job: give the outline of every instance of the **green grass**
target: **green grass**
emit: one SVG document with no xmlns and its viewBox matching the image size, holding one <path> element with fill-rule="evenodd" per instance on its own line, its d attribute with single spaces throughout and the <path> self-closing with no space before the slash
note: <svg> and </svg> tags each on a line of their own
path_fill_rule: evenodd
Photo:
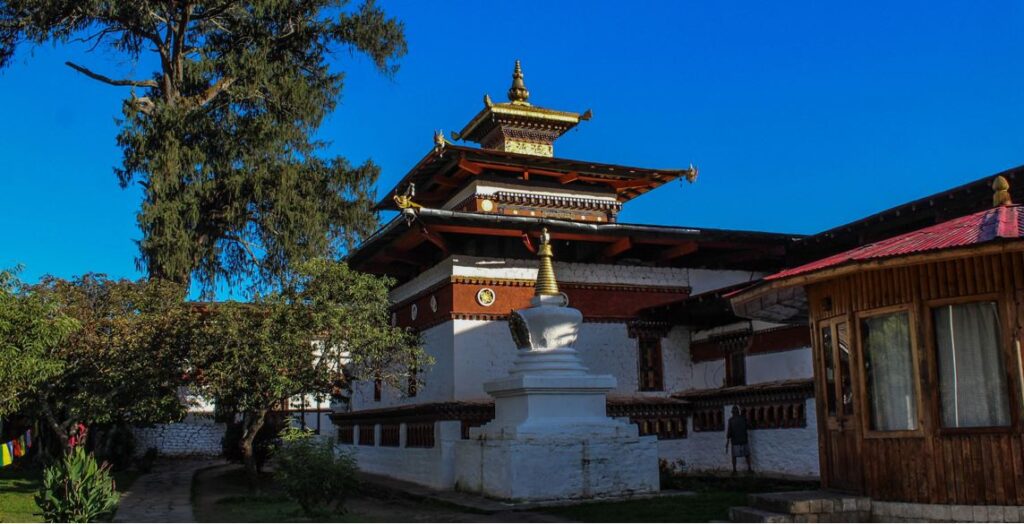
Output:
<svg viewBox="0 0 1024 524">
<path fill-rule="evenodd" d="M 18 465 L 0 469 L 0 522 L 43 522 L 42 517 L 38 515 L 39 509 L 35 502 L 34 498 L 41 485 L 42 469 L 31 465 Z M 123 471 L 114 473 L 115 484 L 119 492 L 123 492 L 127 490 L 139 475 L 136 471 Z"/>
<path fill-rule="evenodd" d="M 666 488 L 693 491 L 693 495 L 668 496 L 648 499 L 618 502 L 600 502 L 543 510 L 560 517 L 585 522 L 707 522 L 715 520 L 728 520 L 728 509 L 733 506 L 746 505 L 748 493 L 817 489 L 818 483 L 746 477 L 678 477 L 668 482 Z"/>
</svg>

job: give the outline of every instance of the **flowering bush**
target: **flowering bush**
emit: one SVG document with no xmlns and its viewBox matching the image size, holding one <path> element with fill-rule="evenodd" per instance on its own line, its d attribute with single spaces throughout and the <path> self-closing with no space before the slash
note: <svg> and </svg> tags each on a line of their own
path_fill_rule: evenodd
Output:
<svg viewBox="0 0 1024 524">
<path fill-rule="evenodd" d="M 36 501 L 46 522 L 66 522 L 79 523 L 109 520 L 117 509 L 119 498 L 107 464 L 98 465 L 92 454 L 87 454 L 82 446 L 77 446 L 64 456 L 62 461 L 47 468 L 44 473 L 43 485 L 36 497 Z"/>
</svg>

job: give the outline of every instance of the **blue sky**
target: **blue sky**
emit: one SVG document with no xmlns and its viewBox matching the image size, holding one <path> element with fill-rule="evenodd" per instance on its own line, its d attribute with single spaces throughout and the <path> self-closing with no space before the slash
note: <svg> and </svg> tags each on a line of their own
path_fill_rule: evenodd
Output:
<svg viewBox="0 0 1024 524">
<path fill-rule="evenodd" d="M 480 109 L 484 92 L 503 101 L 514 59 L 521 58 L 532 103 L 557 109 L 594 111 L 594 117 L 556 143 L 556 156 L 646 167 L 683 168 L 694 162 L 701 174 L 695 185 L 672 183 L 628 203 L 620 219 L 626 222 L 813 233 L 889 207 L 1024 163 L 1024 5 L 1009 1 L 947 2 L 586 2 L 582 1 L 442 2 L 379 0 L 380 5 L 406 22 L 410 50 L 393 80 L 378 76 L 366 59 L 343 52 L 336 54 L 337 67 L 349 72 L 340 107 L 323 125 L 320 135 L 333 142 L 328 152 L 358 162 L 370 157 L 382 166 L 381 194 L 430 149 L 433 129 L 457 130 Z M 109 52 L 85 53 L 83 46 L 45 46 L 20 51 L 11 67 L 0 73 L 0 188 L 0 267 L 25 264 L 23 277 L 31 281 L 46 273 L 65 277 L 92 271 L 127 277 L 140 276 L 135 266 L 139 188 L 120 189 L 111 168 L 120 162 L 115 121 L 126 90 L 98 84 L 62 65 L 69 59 L 111 75 L 148 71 Z"/>
</svg>

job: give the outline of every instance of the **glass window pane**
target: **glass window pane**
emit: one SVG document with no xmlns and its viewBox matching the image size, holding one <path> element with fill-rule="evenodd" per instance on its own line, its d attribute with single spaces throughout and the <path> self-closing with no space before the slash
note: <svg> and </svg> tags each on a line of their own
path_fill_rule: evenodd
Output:
<svg viewBox="0 0 1024 524">
<path fill-rule="evenodd" d="M 836 323 L 836 341 L 838 345 L 839 355 L 839 375 L 841 390 L 843 411 L 844 415 L 848 415 L 853 414 L 854 410 L 851 371 L 851 355 L 847 322 Z"/>
<path fill-rule="evenodd" d="M 1008 394 L 1005 371 L 999 343 L 999 319 L 995 302 L 974 303 L 945 306 L 933 310 L 938 358 L 942 426 L 951 428 L 966 427 L 1009 426 Z"/>
<path fill-rule="evenodd" d="M 835 370 L 831 325 L 824 325 L 821 329 L 821 348 L 825 369 L 825 390 L 827 414 L 831 415 L 836 415 Z"/>
<path fill-rule="evenodd" d="M 861 332 L 864 355 L 864 368 L 870 428 L 879 431 L 912 430 L 917 428 L 917 407 L 911 349 L 908 312 L 901 312 L 867 318 L 861 321 Z"/>
</svg>

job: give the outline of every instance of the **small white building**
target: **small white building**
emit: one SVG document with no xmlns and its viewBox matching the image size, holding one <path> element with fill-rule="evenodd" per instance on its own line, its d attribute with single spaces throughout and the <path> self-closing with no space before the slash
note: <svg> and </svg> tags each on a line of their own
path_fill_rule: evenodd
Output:
<svg viewBox="0 0 1024 524">
<path fill-rule="evenodd" d="M 495 103 L 487 96 L 484 107 L 454 139 L 479 143 L 480 148 L 455 145 L 438 135 L 432 148 L 378 205 L 380 209 L 402 211 L 348 256 L 353 268 L 398 279 L 391 293 L 394 323 L 418 331 L 435 363 L 427 369 L 410 370 L 410 386 L 399 391 L 365 376 L 355 383 L 351 400 L 332 415 L 340 445 L 355 452 L 364 470 L 440 488 L 454 488 L 455 443 L 493 418 L 493 405 L 482 384 L 506 375 L 517 353 L 507 325 L 510 311 L 528 306 L 537 274 L 535 251 L 541 228 L 550 229 L 559 288 L 571 306 L 584 314 L 575 348 L 591 373 L 613 375 L 618 386 L 608 394 L 607 415 L 628 418 L 646 435 L 658 436 L 658 453 L 666 465 L 690 471 L 731 469 L 723 427 L 733 404 L 744 410 L 751 424 L 753 467 L 761 473 L 813 477 L 818 475 L 818 453 L 808 328 L 746 321 L 733 315 L 726 295 L 783 266 L 795 235 L 620 223 L 617 217 L 622 206 L 641 194 L 677 179 L 695 180 L 696 169 L 659 170 L 555 158 L 553 141 L 590 115 L 550 110 L 531 105 L 518 66 L 507 103 Z"/>
</svg>

